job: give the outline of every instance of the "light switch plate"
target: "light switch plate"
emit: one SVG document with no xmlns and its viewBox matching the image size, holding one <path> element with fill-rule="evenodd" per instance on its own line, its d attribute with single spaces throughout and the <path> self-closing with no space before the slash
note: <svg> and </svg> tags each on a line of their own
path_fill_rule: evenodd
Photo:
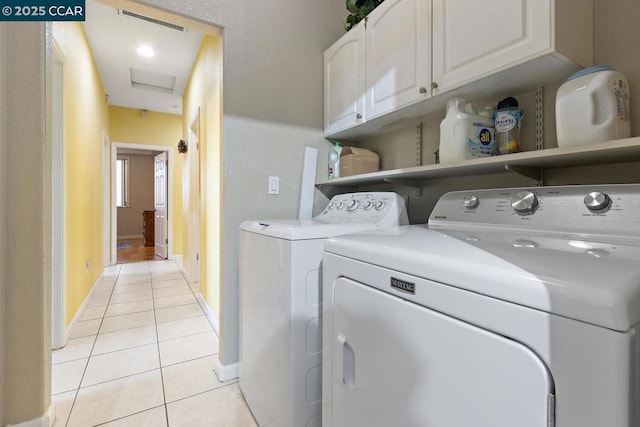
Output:
<svg viewBox="0 0 640 427">
<path fill-rule="evenodd" d="M 275 195 L 279 194 L 279 177 L 275 176 L 269 176 L 268 187 L 268 194 L 273 195 L 271 194 Z"/>
</svg>

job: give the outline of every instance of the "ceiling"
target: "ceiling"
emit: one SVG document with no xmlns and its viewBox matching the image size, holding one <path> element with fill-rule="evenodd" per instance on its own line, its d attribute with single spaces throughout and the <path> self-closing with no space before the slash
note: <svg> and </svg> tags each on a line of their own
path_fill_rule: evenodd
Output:
<svg viewBox="0 0 640 427">
<path fill-rule="evenodd" d="M 86 20 L 83 25 L 110 105 L 176 114 L 182 114 L 182 96 L 192 70 L 203 36 L 200 32 L 176 26 L 171 23 L 155 20 L 150 22 L 140 15 L 130 16 L 131 12 L 116 9 L 93 0 L 86 0 Z M 152 57 L 144 57 L 137 53 L 137 49 L 144 45 L 151 47 L 156 54 Z M 170 28 L 162 24 L 167 24 L 174 27 Z"/>
</svg>

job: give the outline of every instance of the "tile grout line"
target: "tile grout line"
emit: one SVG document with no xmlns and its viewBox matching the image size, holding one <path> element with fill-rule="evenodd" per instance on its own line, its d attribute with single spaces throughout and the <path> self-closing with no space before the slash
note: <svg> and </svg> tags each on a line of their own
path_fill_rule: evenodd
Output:
<svg viewBox="0 0 640 427">
<path fill-rule="evenodd" d="M 144 374 L 158 370 L 160 369 L 158 368 L 152 368 L 154 369 L 150 369 L 138 372 L 125 375 L 121 377 L 114 378 L 85 386 L 84 387 L 80 387 L 80 389 L 85 389 L 100 385 L 106 384 L 113 381 L 117 381 L 133 377 L 139 375 Z"/>
<path fill-rule="evenodd" d="M 203 313 L 208 324 L 211 326 L 214 333 L 219 340 L 219 336 L 218 333 L 215 328 L 211 323 L 205 309 L 202 306 L 198 297 L 195 292 L 190 285 L 189 282 L 182 272 L 181 272 L 186 283 L 192 294 L 196 300 L 196 302 L 200 308 L 200 309 Z M 198 288 L 200 288 L 199 282 L 198 284 Z M 201 294 L 201 291 L 197 293 Z M 203 299 L 204 302 L 204 296 L 202 299 Z M 218 353 L 215 354 L 219 354 L 219 351 Z"/>
<path fill-rule="evenodd" d="M 110 352 L 98 354 L 94 354 L 96 347 L 98 337 L 101 335 L 101 330 L 104 323 L 105 319 L 132 314 L 143 313 L 141 312 L 128 313 L 114 316 L 106 316 L 109 307 L 118 303 L 112 303 L 112 296 L 120 294 L 125 294 L 127 293 L 116 293 L 119 278 L 120 280 L 125 273 L 122 265 L 118 265 L 118 269 L 116 274 L 116 278 L 109 294 L 109 298 L 103 315 L 99 318 L 100 322 L 98 326 L 97 333 L 92 337 L 94 337 L 87 361 L 81 376 L 80 382 L 77 389 L 70 391 L 75 391 L 75 393 L 65 425 L 67 427 L 71 419 L 71 416 L 75 407 L 79 393 L 82 389 L 104 384 L 112 381 L 129 377 L 143 373 L 155 371 L 154 369 L 114 379 L 111 380 L 89 385 L 83 387 L 82 384 L 87 372 L 88 366 L 92 358 L 116 352 L 116 350 Z M 130 414 L 123 417 L 117 418 L 118 420 L 150 410 L 164 406 L 167 426 L 169 422 L 166 394 L 164 383 L 164 379 L 162 371 L 162 365 L 160 353 L 160 343 L 158 327 L 159 323 L 165 323 L 163 322 L 158 322 L 156 316 L 155 297 L 155 290 L 153 287 L 153 277 L 150 264 L 147 260 L 147 265 L 149 268 L 149 274 L 152 286 L 151 288 L 153 312 L 154 312 L 154 325 L 156 333 L 156 344 L 158 352 L 159 368 L 158 368 L 161 378 L 163 390 L 163 398 L 164 404 L 153 408 L 149 408 L 134 414 Z M 124 330 L 128 330 L 145 327 L 146 325 L 138 326 L 122 329 Z M 121 330 L 115 330 L 117 331 L 104 332 L 103 335 L 123 331 Z M 117 419 L 112 419 L 98 425 L 103 425 L 114 421 Z M 192 294 L 194 293 L 187 281 L 186 287 L 187 286 Z M 196 302 L 202 311 L 202 308 L 196 298 Z M 85 337 L 77 337 L 80 338 L 86 338 L 93 335 L 89 335 Z M 180 273 L 185 283 L 184 275 Z M 143 347 L 142 346 L 134 346 L 133 348 Z M 200 317 L 198 316 L 191 316 L 187 318 L 196 317 Z M 199 335 L 197 334 L 191 334 L 188 336 Z M 154 345 L 152 343 L 145 345 Z M 188 304 L 180 304 L 183 305 L 190 305 Z M 91 320 L 98 320 L 96 319 L 88 319 Z M 177 320 L 184 320 L 182 319 L 174 319 Z M 209 356 L 202 356 L 204 357 L 210 357 Z M 167 280 L 173 280 L 172 278 Z M 172 306 L 162 308 L 168 308 Z M 219 388 L 225 387 L 223 386 Z"/>
<path fill-rule="evenodd" d="M 238 383 L 238 380 L 234 380 L 231 382 L 225 383 L 222 386 L 208 390 L 203 391 L 187 396 L 180 398 L 170 402 L 171 404 L 185 400 L 208 393 L 214 392 L 220 390 Z"/>
<path fill-rule="evenodd" d="M 166 405 L 160 405 L 150 408 L 131 414 L 122 417 L 107 421 L 103 423 L 97 424 L 92 427 L 95 427 L 104 426 L 104 425 L 117 421 L 123 420 L 129 417 L 130 417 L 141 414 L 145 412 L 150 411 L 164 406 Z"/>
<path fill-rule="evenodd" d="M 105 312 L 102 317 L 90 351 L 82 374 L 79 382 L 78 387 L 75 391 L 74 399 L 71 405 L 67 419 L 64 427 L 67 427 L 71 418 L 77 399 L 79 392 L 82 387 L 82 382 L 86 373 L 91 357 L 93 351 L 95 347 L 99 333 L 103 323 L 106 312 L 106 307 Z M 117 272 L 116 277 L 111 293 L 109 295 L 109 302 L 110 300 L 116 285 L 122 269 L 120 265 Z M 109 303 L 108 301 L 107 306 L 108 308 Z"/>
<path fill-rule="evenodd" d="M 169 426 L 169 419 L 167 403 L 166 393 L 164 381 L 164 376 L 162 368 L 162 358 L 160 350 L 160 341 L 158 329 L 158 323 L 156 314 L 154 293 L 153 282 L 153 275 L 151 275 L 151 287 L 154 317 L 154 321 L 156 333 L 157 345 L 159 365 L 163 396 L 165 414 L 166 424 L 167 427 Z"/>
</svg>

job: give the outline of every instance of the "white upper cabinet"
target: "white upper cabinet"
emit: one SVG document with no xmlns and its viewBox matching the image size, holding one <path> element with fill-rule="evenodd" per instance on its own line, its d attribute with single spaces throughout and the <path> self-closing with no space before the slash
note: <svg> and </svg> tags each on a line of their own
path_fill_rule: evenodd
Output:
<svg viewBox="0 0 640 427">
<path fill-rule="evenodd" d="M 591 3 L 583 0 L 487 0 L 481 1 L 463 0 L 433 0 L 433 79 L 438 84 L 434 94 L 447 91 L 545 55 L 550 55 L 560 62 L 573 62 L 583 66 L 590 66 L 592 60 L 591 35 L 592 10 Z M 546 68 L 549 64 L 537 64 Z"/>
<path fill-rule="evenodd" d="M 325 55 L 325 136 L 336 138 L 362 137 L 384 131 L 384 126 L 405 118 L 416 117 L 446 108 L 447 99 L 461 97 L 468 99 L 497 99 L 522 93 L 564 79 L 582 67 L 593 66 L 593 0 L 386 0 L 368 16 L 365 27 L 362 22 L 331 47 Z M 362 64 L 363 44 L 365 60 Z"/>
<path fill-rule="evenodd" d="M 429 90 L 431 67 L 430 63 L 431 33 L 430 0 L 386 0 L 367 17 L 366 28 L 366 115 L 368 120 L 429 97 Z"/>
<path fill-rule="evenodd" d="M 340 40 L 325 51 L 324 58 L 325 67 L 324 74 L 324 101 L 325 135 L 332 134 L 365 122 L 365 31 L 364 22 L 361 22 L 344 35 Z"/>
</svg>

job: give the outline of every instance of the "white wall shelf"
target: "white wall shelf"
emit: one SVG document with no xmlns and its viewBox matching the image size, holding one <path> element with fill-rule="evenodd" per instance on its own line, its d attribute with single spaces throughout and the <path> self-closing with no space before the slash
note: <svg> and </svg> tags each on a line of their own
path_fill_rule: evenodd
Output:
<svg viewBox="0 0 640 427">
<path fill-rule="evenodd" d="M 420 180 L 432 178 L 440 178 L 477 175 L 498 173 L 508 171 L 530 177 L 535 180 L 539 180 L 540 172 L 545 169 L 627 162 L 640 161 L 640 137 L 616 140 L 592 145 L 546 149 L 478 159 L 446 164 L 437 164 L 383 171 L 328 180 L 319 180 L 315 186 L 335 186 L 356 187 L 365 185 L 380 184 L 387 182 L 420 185 Z"/>
</svg>

